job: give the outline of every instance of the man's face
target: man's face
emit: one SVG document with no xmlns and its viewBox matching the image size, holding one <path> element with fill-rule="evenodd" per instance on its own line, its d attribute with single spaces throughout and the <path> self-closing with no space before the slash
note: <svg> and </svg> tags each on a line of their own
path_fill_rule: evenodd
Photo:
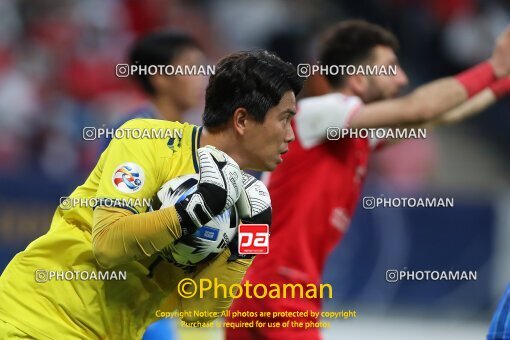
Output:
<svg viewBox="0 0 510 340">
<path fill-rule="evenodd" d="M 407 85 L 408 81 L 406 74 L 400 66 L 397 57 L 391 48 L 384 46 L 378 46 L 373 49 L 373 55 L 370 65 L 385 66 L 388 71 L 388 66 L 396 65 L 397 70 L 395 75 L 386 75 L 366 76 L 367 84 L 361 96 L 364 102 L 367 103 L 396 97 L 402 88 Z"/>
<path fill-rule="evenodd" d="M 246 168 L 255 170 L 266 171 L 273 171 L 277 165 L 282 162 L 282 154 L 288 151 L 288 144 L 294 140 L 295 138 L 291 125 L 291 120 L 296 112 L 296 100 L 293 91 L 288 91 L 283 96 L 278 104 L 270 109 L 267 113 L 265 119 L 262 123 L 257 122 L 250 117 L 247 121 L 246 126 L 246 132 L 242 142 L 244 152 L 247 162 Z"/>
<path fill-rule="evenodd" d="M 185 111 L 200 105 L 203 99 L 205 89 L 207 82 L 207 77 L 199 75 L 172 75 L 164 77 L 164 84 L 160 90 L 159 93 L 176 103 L 177 106 L 180 110 Z M 196 65 L 198 70 L 199 66 L 205 66 L 205 55 L 199 50 L 192 47 L 185 49 L 180 53 L 178 55 L 172 63 L 173 66 L 184 66 L 186 65 L 191 66 Z"/>
</svg>

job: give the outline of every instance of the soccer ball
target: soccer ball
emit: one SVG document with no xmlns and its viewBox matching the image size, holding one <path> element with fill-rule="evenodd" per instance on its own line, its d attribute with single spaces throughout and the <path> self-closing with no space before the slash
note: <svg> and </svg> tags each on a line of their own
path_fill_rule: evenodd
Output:
<svg viewBox="0 0 510 340">
<path fill-rule="evenodd" d="M 235 205 L 233 207 L 216 216 L 208 223 L 197 230 L 194 234 L 185 236 L 181 238 L 174 243 L 163 249 L 162 253 L 167 259 L 178 264 L 186 266 L 192 266 L 212 260 L 228 247 L 231 240 L 235 237 L 240 220 Z M 196 191 L 199 178 L 199 174 L 191 174 L 178 177 L 171 180 L 166 183 L 161 187 L 152 203 L 152 210 L 156 210 L 174 205 L 182 200 L 190 194 Z"/>
</svg>

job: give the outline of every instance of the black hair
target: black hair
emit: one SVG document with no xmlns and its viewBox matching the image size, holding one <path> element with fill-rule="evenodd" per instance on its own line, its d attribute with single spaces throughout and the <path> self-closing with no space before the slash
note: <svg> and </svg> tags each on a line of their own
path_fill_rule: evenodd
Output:
<svg viewBox="0 0 510 340">
<path fill-rule="evenodd" d="M 129 54 L 129 61 L 131 65 L 135 64 L 144 66 L 157 65 L 171 65 L 177 57 L 185 50 L 189 48 L 195 48 L 201 50 L 200 46 L 192 37 L 185 33 L 171 30 L 165 31 L 159 31 L 151 33 L 142 37 L 135 42 L 131 48 Z M 149 79 L 150 75 L 144 73 L 137 74 L 136 78 L 141 87 L 148 95 L 155 95 L 155 90 Z"/>
<path fill-rule="evenodd" d="M 363 62 L 368 62 L 372 54 L 373 48 L 379 45 L 390 47 L 397 53 L 398 47 L 398 40 L 391 32 L 378 25 L 373 24 L 363 20 L 348 20 L 335 25 L 322 34 L 319 50 L 319 62 L 324 65 L 358 65 Z M 326 77 L 332 87 L 338 87 L 343 85 L 346 79 L 347 75 L 337 74 L 339 75 L 326 75 Z"/>
<path fill-rule="evenodd" d="M 279 103 L 285 92 L 292 91 L 296 95 L 301 91 L 304 79 L 299 77 L 295 68 L 291 63 L 285 62 L 276 55 L 264 50 L 257 51 L 244 51 L 231 54 L 220 60 L 215 69 L 215 74 L 210 77 L 206 92 L 205 110 L 203 116 L 203 126 L 210 128 L 222 127 L 232 116 L 235 110 L 241 107 L 245 108 L 255 121 L 260 122 L 264 121 L 267 111 Z"/>
</svg>

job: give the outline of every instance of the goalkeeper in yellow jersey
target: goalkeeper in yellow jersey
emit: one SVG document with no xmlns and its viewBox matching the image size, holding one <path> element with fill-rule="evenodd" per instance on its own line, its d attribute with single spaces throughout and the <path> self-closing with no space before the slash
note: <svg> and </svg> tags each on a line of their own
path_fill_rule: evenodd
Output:
<svg viewBox="0 0 510 340">
<path fill-rule="evenodd" d="M 290 122 L 296 110 L 295 97 L 303 84 L 292 65 L 265 51 L 235 53 L 219 61 L 207 87 L 203 127 L 168 121 L 148 119 L 135 119 L 127 122 L 119 129 L 153 131 L 158 130 L 173 131 L 172 137 L 131 139 L 125 133 L 123 138 L 113 139 L 86 181 L 70 195 L 70 202 L 85 202 L 92 199 L 97 203 L 94 208 L 86 205 L 61 206 L 56 210 L 48 233 L 32 242 L 25 250 L 15 256 L 0 277 L 0 339 L 19 338 L 58 339 L 132 339 L 141 337 L 146 327 L 157 318 L 156 311 L 162 307 L 184 311 L 193 309 L 221 311 L 229 307 L 231 298 L 180 299 L 176 292 L 176 284 L 189 274 L 167 261 L 161 261 L 164 248 L 184 235 L 192 233 L 216 215 L 237 203 L 243 221 L 270 223 L 270 202 L 243 188 L 241 169 L 272 170 L 282 161 L 281 157 L 294 137 Z M 227 248 L 219 257 L 197 268 L 194 278 L 217 278 L 220 283 L 240 283 L 251 262 L 251 258 L 242 258 Z M 200 178 L 197 191 L 172 207 L 150 212 L 145 204 L 136 204 L 152 199 L 162 184 L 173 178 L 198 172 Z M 255 199 L 263 205 L 265 212 L 245 208 Z M 192 316 L 183 319 L 189 322 L 198 320 Z"/>
</svg>

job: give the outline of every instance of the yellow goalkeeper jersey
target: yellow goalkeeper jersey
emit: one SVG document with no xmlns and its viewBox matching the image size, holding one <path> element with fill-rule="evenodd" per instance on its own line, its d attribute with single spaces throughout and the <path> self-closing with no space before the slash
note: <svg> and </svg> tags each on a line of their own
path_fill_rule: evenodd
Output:
<svg viewBox="0 0 510 340">
<path fill-rule="evenodd" d="M 15 256 L 0 277 L 0 319 L 14 326 L 36 339 L 130 339 L 141 338 L 146 327 L 157 318 L 156 312 L 162 302 L 174 290 L 177 279 L 171 274 L 175 267 L 155 256 L 145 261 L 136 261 L 107 270 L 97 264 L 92 248 L 92 216 L 94 204 L 122 207 L 136 213 L 145 213 L 148 208 L 147 203 L 154 197 L 161 185 L 175 177 L 198 172 L 196 154 L 202 128 L 188 124 L 151 119 L 134 119 L 124 124 L 117 132 L 85 183 L 77 188 L 56 210 L 48 233 L 33 241 L 26 249 Z"/>
</svg>

